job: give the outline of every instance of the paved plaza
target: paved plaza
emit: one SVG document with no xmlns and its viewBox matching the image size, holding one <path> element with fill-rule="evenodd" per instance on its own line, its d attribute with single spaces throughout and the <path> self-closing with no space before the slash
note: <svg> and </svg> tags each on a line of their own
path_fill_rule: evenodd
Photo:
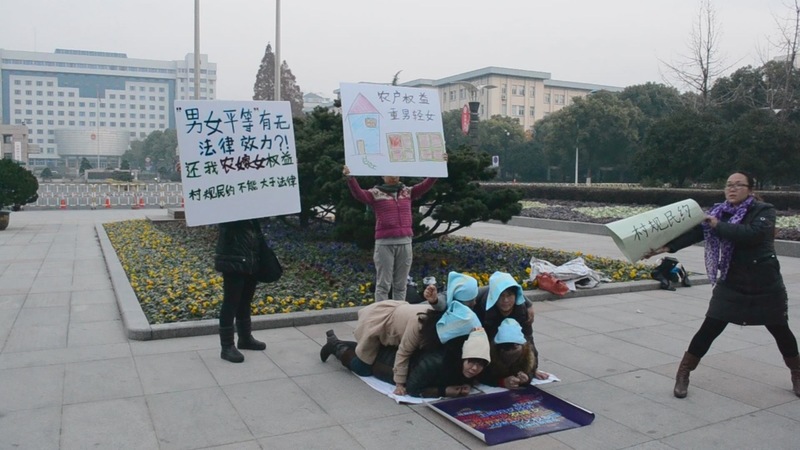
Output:
<svg viewBox="0 0 800 450">
<path fill-rule="evenodd" d="M 328 327 L 342 337 L 351 337 L 354 321 L 260 330 L 253 333 L 268 344 L 264 352 L 246 351 L 243 365 L 220 360 L 218 336 L 213 335 L 146 341 L 128 340 L 95 228 L 95 224 L 167 213 L 163 210 L 110 210 L 23 211 L 12 213 L 10 227 L 0 233 L 0 449 L 396 449 L 449 449 L 482 448 L 486 445 L 422 405 L 400 405 L 374 391 L 332 359 L 321 364 L 318 353 Z M 690 339 L 703 320 L 711 290 L 708 284 L 674 291 L 654 290 L 537 302 L 534 332 L 543 370 L 556 374 L 562 381 L 541 388 L 596 413 L 596 420 L 589 426 L 495 446 L 502 449 L 795 449 L 800 435 L 800 399 L 791 392 L 790 375 L 770 334 L 762 327 L 729 326 L 692 374 L 688 398 L 682 400 L 672 397 L 673 375 Z M 459 233 L 475 237 L 622 258 L 610 237 L 481 223 Z M 790 323 L 800 335 L 800 258 L 779 257 L 789 293 Z M 702 247 L 693 247 L 676 254 L 687 269 L 702 272 Z"/>
</svg>

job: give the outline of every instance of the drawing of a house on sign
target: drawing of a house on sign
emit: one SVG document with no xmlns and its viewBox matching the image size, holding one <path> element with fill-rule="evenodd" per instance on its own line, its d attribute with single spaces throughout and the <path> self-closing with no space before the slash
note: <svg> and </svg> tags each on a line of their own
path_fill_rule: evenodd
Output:
<svg viewBox="0 0 800 450">
<path fill-rule="evenodd" d="M 357 155 L 380 154 L 380 114 L 376 108 L 362 95 L 358 94 L 347 114 L 347 118 L 350 128 L 350 134 L 353 140 L 354 146 Z"/>
</svg>

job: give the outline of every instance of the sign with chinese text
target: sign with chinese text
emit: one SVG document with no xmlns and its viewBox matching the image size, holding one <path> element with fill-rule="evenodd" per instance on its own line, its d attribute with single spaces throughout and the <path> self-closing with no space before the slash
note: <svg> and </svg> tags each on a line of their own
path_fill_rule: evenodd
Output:
<svg viewBox="0 0 800 450">
<path fill-rule="evenodd" d="M 652 249 L 656 249 L 664 245 L 702 222 L 705 216 L 698 204 L 691 198 L 607 224 L 606 228 L 618 247 L 629 261 L 633 263 L 639 260 Z"/>
<path fill-rule="evenodd" d="M 361 176 L 368 175 L 380 176 L 384 175 L 426 177 L 447 177 L 444 136 L 439 98 L 437 90 L 370 84 L 356 84 L 342 83 L 340 87 L 345 148 L 345 164 L 349 167 L 351 175 Z"/>
<path fill-rule="evenodd" d="M 557 397 L 533 386 L 527 386 L 523 388 L 489 394 L 470 396 L 437 402 L 430 404 L 432 409 L 490 445 L 531 437 L 568 429 L 581 427 L 593 423 L 594 413 Z"/>
<path fill-rule="evenodd" d="M 294 130 L 289 102 L 249 101 L 213 101 L 190 100 L 174 102 L 186 220 L 188 226 L 194 226 L 295 213 L 300 212 L 300 203 Z"/>
</svg>

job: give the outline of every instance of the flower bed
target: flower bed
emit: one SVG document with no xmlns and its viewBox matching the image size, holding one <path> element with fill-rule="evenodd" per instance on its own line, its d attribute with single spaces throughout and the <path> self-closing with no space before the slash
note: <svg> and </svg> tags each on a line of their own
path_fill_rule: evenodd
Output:
<svg viewBox="0 0 800 450">
<path fill-rule="evenodd" d="M 215 226 L 189 228 L 178 222 L 152 223 L 144 219 L 106 224 L 105 229 L 149 322 L 153 324 L 216 318 L 222 301 L 222 276 L 213 270 L 213 256 L 217 233 Z M 363 250 L 350 243 L 337 242 L 330 239 L 329 224 L 315 224 L 302 231 L 277 219 L 264 224 L 265 235 L 284 266 L 284 276 L 276 283 L 258 285 L 252 308 L 255 315 L 358 306 L 373 302 L 372 285 L 375 274 L 371 250 Z M 484 286 L 493 271 L 510 272 L 526 290 L 536 287 L 529 279 L 531 256 L 559 265 L 582 255 L 587 265 L 619 282 L 650 278 L 647 266 L 587 255 L 453 236 L 448 237 L 415 245 L 411 277 L 418 282 L 425 276 L 434 276 L 441 283 L 445 281 L 448 273 L 453 270 L 473 275 Z"/>
</svg>

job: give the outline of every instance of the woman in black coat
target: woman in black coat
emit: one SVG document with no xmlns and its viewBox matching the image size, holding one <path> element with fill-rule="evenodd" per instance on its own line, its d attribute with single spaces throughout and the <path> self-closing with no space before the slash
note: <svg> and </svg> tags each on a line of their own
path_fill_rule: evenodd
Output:
<svg viewBox="0 0 800 450">
<path fill-rule="evenodd" d="M 775 222 L 776 218 L 774 206 L 757 200 L 753 194 L 755 179 L 748 173 L 739 171 L 729 176 L 725 189 L 726 202 L 715 205 L 707 215 L 703 223 L 646 256 L 667 252 L 674 252 L 705 239 L 706 271 L 714 287 L 705 320 L 693 338 L 678 368 L 674 393 L 675 397 L 684 398 L 687 394 L 690 372 L 695 369 L 714 341 L 722 332 L 728 323 L 743 325 L 764 325 L 775 339 L 786 364 L 790 369 L 794 393 L 800 397 L 800 358 L 797 341 L 788 324 L 788 299 L 774 247 Z"/>
<path fill-rule="evenodd" d="M 266 349 L 266 344 L 255 339 L 251 332 L 251 305 L 257 282 L 256 274 L 259 270 L 260 255 L 266 243 L 258 220 L 252 219 L 219 224 L 219 235 L 215 253 L 215 269 L 223 274 L 223 299 L 219 319 L 219 330 L 221 346 L 221 358 L 234 363 L 244 362 L 244 356 L 237 349 L 262 350 Z M 237 348 L 234 344 L 234 318 L 239 339 Z"/>
</svg>

